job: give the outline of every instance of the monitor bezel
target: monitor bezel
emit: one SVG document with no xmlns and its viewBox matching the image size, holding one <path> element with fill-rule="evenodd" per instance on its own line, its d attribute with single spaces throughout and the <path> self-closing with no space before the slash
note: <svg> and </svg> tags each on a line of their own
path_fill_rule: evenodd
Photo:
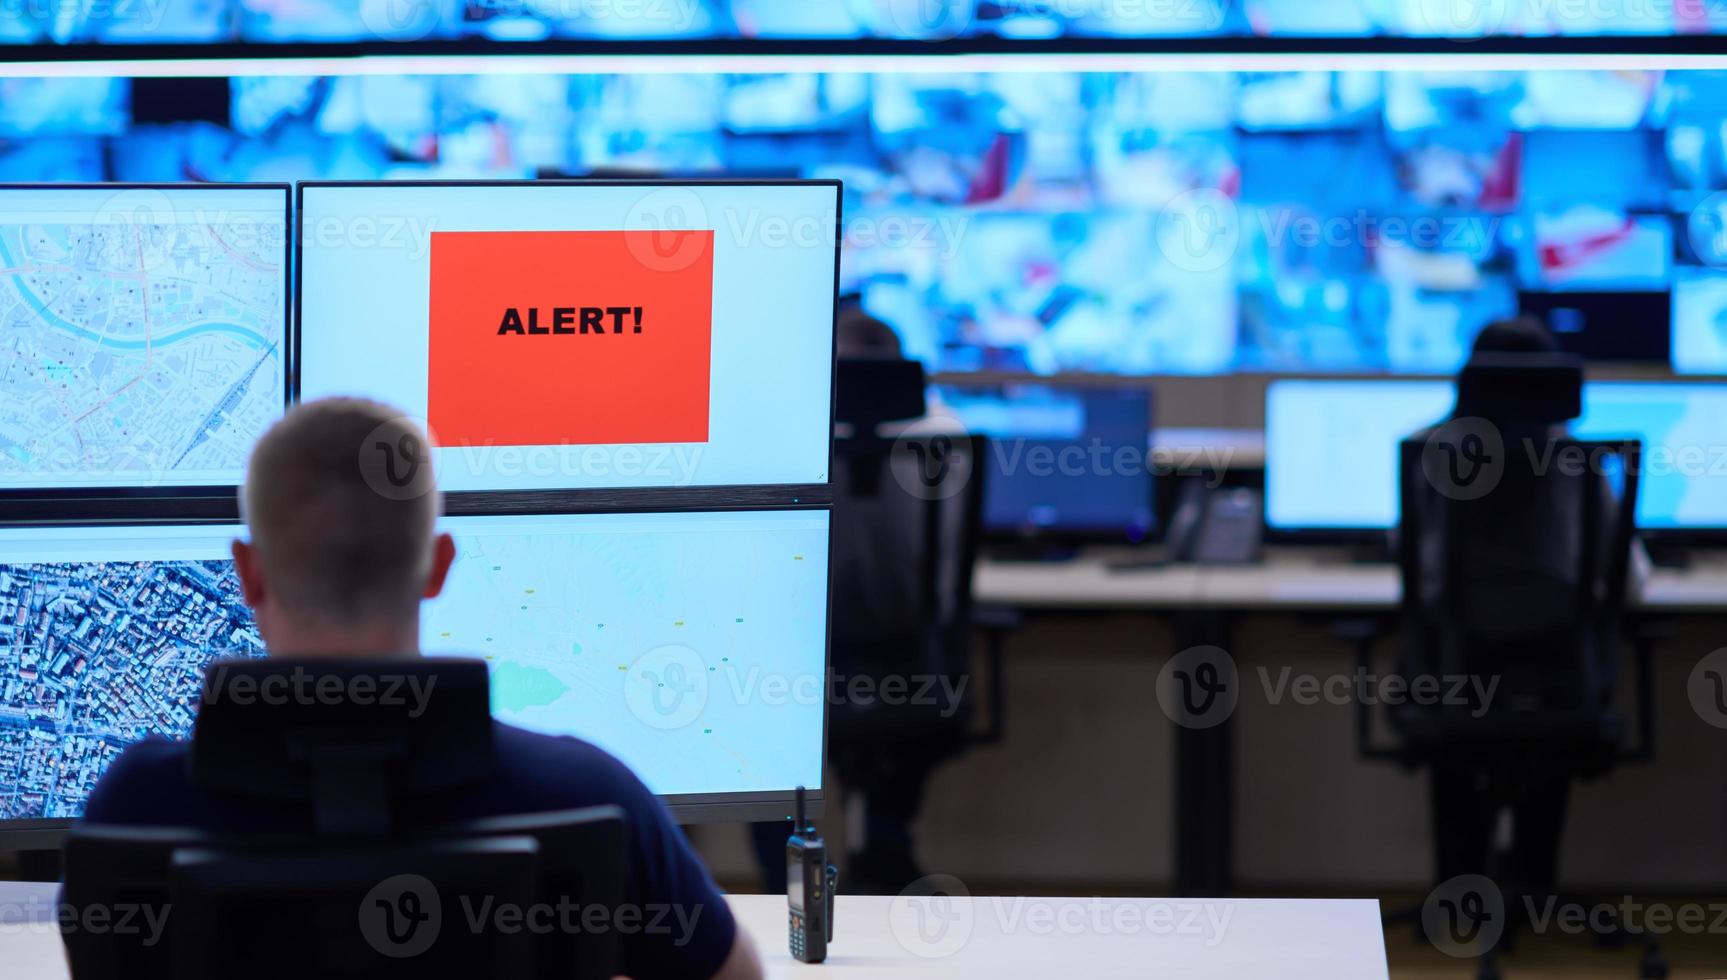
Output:
<svg viewBox="0 0 1727 980">
<path fill-rule="evenodd" d="M 116 193 L 137 190 L 178 191 L 280 191 L 283 199 L 284 235 L 281 258 L 283 293 L 281 332 L 283 413 L 296 401 L 290 383 L 294 325 L 298 298 L 293 286 L 297 266 L 294 185 L 286 182 L 232 182 L 210 183 L 188 182 L 80 182 L 58 183 L 28 182 L 0 182 L 0 191 L 107 191 Z M 51 507 L 72 498 L 97 506 L 116 505 L 124 511 L 135 501 L 164 502 L 170 511 L 178 509 L 175 501 L 194 513 L 201 504 L 233 497 L 243 479 L 231 484 L 177 484 L 169 482 L 129 485 L 0 487 L 0 520 L 19 510 L 27 512 L 42 504 Z"/>
<path fill-rule="evenodd" d="M 292 202 L 294 247 L 292 339 L 288 381 L 290 405 L 301 402 L 301 351 L 303 335 L 303 237 L 306 190 L 328 189 L 443 188 L 454 189 L 489 188 L 652 187 L 827 187 L 835 196 L 833 239 L 832 297 L 830 307 L 829 401 L 827 408 L 828 454 L 826 464 L 827 486 L 832 486 L 835 456 L 832 434 L 837 404 L 837 328 L 840 310 L 841 249 L 844 225 L 844 186 L 841 180 L 829 178 L 645 178 L 632 176 L 615 178 L 502 179 L 448 180 L 316 180 L 296 182 Z M 813 484 L 762 483 L 719 486 L 692 486 L 680 489 L 703 492 L 716 491 L 739 492 L 753 488 L 770 489 Z M 592 491 L 597 488 L 539 488 L 531 490 L 513 489 L 463 491 L 478 494 L 538 494 Z M 605 490 L 639 491 L 661 489 L 653 487 L 618 487 Z"/>
<path fill-rule="evenodd" d="M 790 819 L 796 796 L 796 787 L 782 790 L 755 790 L 730 793 L 660 794 L 660 799 L 681 824 L 781 821 Z M 556 511 L 559 515 L 625 513 L 731 512 L 806 511 L 827 514 L 828 551 L 832 554 L 834 531 L 831 501 L 782 502 L 766 506 L 752 502 L 720 502 L 701 507 L 668 503 L 646 507 L 638 500 L 626 508 L 620 494 L 610 491 L 591 491 L 611 498 L 602 501 L 589 499 L 570 509 Z M 30 818 L 0 819 L 0 853 L 57 848 L 78 818 Z M 22 521 L 0 520 L 0 529 L 19 527 L 231 526 L 239 530 L 245 526 L 236 519 L 189 518 L 153 520 L 104 520 L 98 519 Z M 806 809 L 815 818 L 825 815 L 826 787 L 825 762 L 832 713 L 827 698 L 823 696 L 820 751 L 823 786 L 806 789 Z M 833 562 L 826 562 L 822 670 L 824 679 L 832 674 L 832 625 L 834 598 Z M 485 511 L 445 512 L 441 516 L 533 516 L 547 511 Z"/>
</svg>

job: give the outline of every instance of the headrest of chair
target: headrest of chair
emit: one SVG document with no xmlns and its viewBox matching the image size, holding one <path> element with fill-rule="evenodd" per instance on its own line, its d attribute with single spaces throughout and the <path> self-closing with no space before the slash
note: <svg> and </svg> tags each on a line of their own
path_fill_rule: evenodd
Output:
<svg viewBox="0 0 1727 980">
<path fill-rule="evenodd" d="M 859 434 L 872 434 L 877 426 L 884 423 L 919 418 L 926 413 L 924 368 L 920 362 L 896 358 L 843 358 L 838 361 L 836 388 L 836 421 L 850 424 Z"/>
<path fill-rule="evenodd" d="M 202 703 L 195 723 L 190 756 L 193 781 L 210 791 L 278 799 L 310 799 L 318 794 L 322 769 L 369 769 L 387 782 L 383 788 L 390 799 L 420 796 L 462 786 L 486 775 L 493 761 L 488 672 L 483 661 L 452 658 L 365 660 L 270 659 L 217 661 L 206 673 Z"/>
<path fill-rule="evenodd" d="M 1572 420 L 1582 414 L 1583 369 L 1580 359 L 1567 354 L 1494 354 L 1474 356 L 1464 367 L 1459 380 L 1455 416 L 1476 417 L 1497 421 L 1555 424 Z"/>
</svg>

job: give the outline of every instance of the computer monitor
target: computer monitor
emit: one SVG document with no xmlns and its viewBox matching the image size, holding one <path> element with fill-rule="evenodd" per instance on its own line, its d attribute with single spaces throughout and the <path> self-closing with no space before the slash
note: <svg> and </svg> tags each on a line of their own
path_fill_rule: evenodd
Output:
<svg viewBox="0 0 1727 980">
<path fill-rule="evenodd" d="M 297 362 L 299 396 L 364 395 L 384 400 L 425 421 L 434 442 L 441 486 L 450 491 L 825 484 L 829 477 L 840 189 L 838 181 L 670 182 L 609 181 L 302 183 Z"/>
<path fill-rule="evenodd" d="M 942 385 L 933 392 L 939 408 L 954 413 L 967 430 L 988 436 L 990 460 L 985 484 L 984 527 L 991 536 L 1142 540 L 1155 529 L 1153 460 L 1150 455 L 1151 392 L 1143 387 L 1057 387 L 1035 383 L 995 386 Z"/>
<path fill-rule="evenodd" d="M 138 487 L 232 487 L 240 482 L 250 446 L 286 406 L 289 189 L 286 185 L 0 185 L 0 494 L 25 495 L 70 488 L 107 493 Z"/>
<path fill-rule="evenodd" d="M 1420 428 L 1444 420 L 1456 400 L 1452 381 L 1403 379 L 1341 380 L 1277 380 L 1267 386 L 1265 420 L 1265 511 L 1267 528 L 1274 532 L 1372 532 L 1392 528 L 1398 521 L 1397 445 Z"/>
<path fill-rule="evenodd" d="M 821 796 L 828 598 L 828 513 L 822 510 L 447 517 L 442 526 L 456 537 L 458 557 L 443 595 L 422 610 L 423 645 L 428 653 L 479 656 L 491 664 L 493 709 L 503 721 L 534 730 L 587 738 L 621 758 L 684 819 L 780 817 L 798 784 Z M 262 656 L 263 643 L 241 598 L 228 546 L 244 529 L 234 524 L 4 527 L 0 535 L 0 832 L 49 828 L 80 814 L 95 782 L 126 745 L 148 734 L 189 735 L 205 667 L 218 656 Z"/>
<path fill-rule="evenodd" d="M 1422 427 L 1444 420 L 1456 399 L 1452 381 L 1378 378 L 1374 380 L 1280 380 L 1268 386 L 1266 409 L 1266 519 L 1273 531 L 1384 531 L 1398 523 L 1397 445 Z M 1713 532 L 1727 527 L 1727 444 L 1718 436 L 1718 418 L 1727 417 L 1727 389 L 1706 383 L 1592 381 L 1584 386 L 1583 415 L 1570 426 L 1581 438 L 1635 438 L 1643 441 L 1641 488 L 1637 519 L 1641 529 L 1666 532 Z"/>
<path fill-rule="evenodd" d="M 1727 440 L 1722 437 L 1720 420 L 1727 417 L 1727 387 L 1695 382 L 1634 382 L 1600 381 L 1586 384 L 1583 416 L 1572 426 L 1577 435 L 1587 438 L 1635 437 L 1642 440 L 1641 479 L 1637 520 L 1641 529 L 1666 532 L 1694 532 L 1727 529 Z"/>
</svg>

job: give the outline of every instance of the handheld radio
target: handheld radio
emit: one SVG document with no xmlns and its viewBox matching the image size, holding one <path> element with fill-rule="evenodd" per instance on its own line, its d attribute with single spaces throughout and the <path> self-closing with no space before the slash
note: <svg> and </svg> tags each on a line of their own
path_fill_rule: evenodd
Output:
<svg viewBox="0 0 1727 980">
<path fill-rule="evenodd" d="M 804 786 L 796 789 L 796 821 L 787 846 L 788 872 L 788 939 L 791 955 L 797 960 L 808 963 L 824 962 L 833 934 L 834 889 L 837 883 L 837 869 L 827 862 L 825 843 L 814 826 L 806 821 Z"/>
</svg>

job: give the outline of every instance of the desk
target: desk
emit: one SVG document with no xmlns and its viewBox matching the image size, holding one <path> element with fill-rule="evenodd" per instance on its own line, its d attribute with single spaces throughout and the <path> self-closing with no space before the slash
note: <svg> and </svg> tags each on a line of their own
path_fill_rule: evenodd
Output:
<svg viewBox="0 0 1727 980">
<path fill-rule="evenodd" d="M 1020 563 L 985 560 L 978 563 L 974 584 L 975 602 L 1032 611 L 1135 611 L 1168 614 L 1177 618 L 1176 649 L 1202 645 L 1227 646 L 1231 617 L 1256 613 L 1392 613 L 1401 600 L 1400 574 L 1396 565 L 1352 563 L 1334 548 L 1269 548 L 1262 562 L 1239 566 L 1172 565 L 1123 571 L 1111 570 L 1108 563 L 1127 559 L 1122 549 L 1097 549 L 1068 562 Z M 1175 862 L 1177 890 L 1183 894 L 1227 892 L 1230 882 L 1232 759 L 1230 724 L 1200 730 L 1176 725 Z M 1644 616 L 1727 613 L 1727 554 L 1700 554 L 1688 569 L 1653 569 L 1635 605 Z"/>
<path fill-rule="evenodd" d="M 1333 610 L 1368 612 L 1395 610 L 1402 594 L 1396 565 L 1352 563 L 1331 549 L 1272 548 L 1261 563 L 1238 566 L 1173 565 L 1121 571 L 1110 570 L 1109 563 L 1126 559 L 1122 549 L 1099 549 L 1065 562 L 1005 562 L 985 559 L 977 564 L 973 595 L 979 604 L 1008 606 L 1028 610 L 1168 610 L 1215 609 L 1242 612 L 1296 612 Z M 1701 555 L 1688 569 L 1653 569 L 1636 606 L 1642 612 L 1668 614 L 1727 613 L 1727 555 Z"/>
<path fill-rule="evenodd" d="M 730 896 L 733 913 L 761 950 L 769 977 L 829 975 L 911 977 L 1179 977 L 1185 980 L 1387 980 L 1388 970 L 1377 901 L 1212 900 L 977 897 L 952 899 L 936 917 L 931 900 L 877 896 L 839 896 L 835 940 L 827 963 L 817 967 L 792 961 L 786 950 L 786 906 L 784 896 Z M 33 980 L 59 980 L 68 976 L 59 933 L 48 915 L 24 925 L 18 912 L 27 909 L 49 910 L 58 886 L 0 882 L 0 956 L 6 975 Z"/>
</svg>

